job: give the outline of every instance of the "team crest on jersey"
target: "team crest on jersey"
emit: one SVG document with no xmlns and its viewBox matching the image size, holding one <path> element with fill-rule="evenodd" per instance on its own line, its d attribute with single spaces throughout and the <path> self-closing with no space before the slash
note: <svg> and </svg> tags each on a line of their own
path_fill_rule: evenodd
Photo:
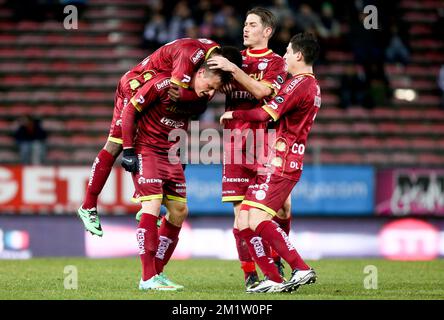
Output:
<svg viewBox="0 0 444 320">
<path fill-rule="evenodd" d="M 258 64 L 258 69 L 261 70 L 261 71 L 266 69 L 268 65 L 268 62 L 262 62 Z"/>
<path fill-rule="evenodd" d="M 165 79 L 164 79 L 155 84 L 156 89 L 159 91 L 165 88 L 170 85 L 170 80 L 171 79 L 167 78 Z"/>
<path fill-rule="evenodd" d="M 204 57 L 205 53 L 203 49 L 197 49 L 193 54 L 190 59 L 191 59 L 192 63 L 196 65 L 200 60 Z"/>
</svg>

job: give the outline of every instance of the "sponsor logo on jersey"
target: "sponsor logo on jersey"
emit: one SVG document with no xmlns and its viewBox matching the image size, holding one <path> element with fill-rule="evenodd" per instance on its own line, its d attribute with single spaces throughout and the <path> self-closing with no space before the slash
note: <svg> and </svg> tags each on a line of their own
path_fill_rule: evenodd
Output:
<svg viewBox="0 0 444 320">
<path fill-rule="evenodd" d="M 160 120 L 162 124 L 172 127 L 177 129 L 184 126 L 185 124 L 184 122 L 180 121 L 173 120 L 165 117 L 164 117 Z"/>
<path fill-rule="evenodd" d="M 321 105 L 321 98 L 319 96 L 315 96 L 314 101 L 314 106 L 319 107 L 320 109 Z"/>
<path fill-rule="evenodd" d="M 139 177 L 138 180 L 138 184 L 161 184 L 162 182 L 162 180 L 160 179 L 151 178 Z"/>
<path fill-rule="evenodd" d="M 201 38 L 197 40 L 201 42 L 202 43 L 207 44 L 211 44 L 215 43 L 211 40 L 205 38 Z"/>
<path fill-rule="evenodd" d="M 264 75 L 264 71 L 259 72 L 261 73 L 257 73 L 249 74 L 250 77 L 257 81 L 259 81 L 263 79 Z"/>
<path fill-rule="evenodd" d="M 231 99 L 241 99 L 250 100 L 254 100 L 255 98 L 250 92 L 246 91 L 235 91 L 231 93 Z"/>
<path fill-rule="evenodd" d="M 205 55 L 205 53 L 203 49 L 199 49 L 194 52 L 195 53 L 191 56 L 190 60 L 191 58 L 192 63 L 196 65 Z"/>
<path fill-rule="evenodd" d="M 249 181 L 249 179 L 247 178 L 227 178 L 225 175 L 223 178 L 223 182 L 241 183 L 248 183 Z"/>
<path fill-rule="evenodd" d="M 295 88 L 299 82 L 300 82 L 305 78 L 303 77 L 299 77 L 297 78 L 292 80 L 287 86 L 284 91 L 285 94 L 289 94 L 292 93 Z"/>
<path fill-rule="evenodd" d="M 156 84 L 155 86 L 158 91 L 162 90 L 163 89 L 170 85 L 170 79 L 168 78 L 165 79 L 157 83 Z"/>
</svg>

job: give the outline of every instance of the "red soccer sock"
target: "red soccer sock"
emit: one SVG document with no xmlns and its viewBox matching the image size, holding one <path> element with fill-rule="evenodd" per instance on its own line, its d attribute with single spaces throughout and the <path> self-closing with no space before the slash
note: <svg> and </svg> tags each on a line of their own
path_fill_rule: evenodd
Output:
<svg viewBox="0 0 444 320">
<path fill-rule="evenodd" d="M 103 188 L 108 178 L 113 166 L 115 160 L 114 156 L 104 149 L 102 149 L 96 157 L 92 166 L 91 173 L 88 185 L 86 191 L 86 195 L 85 200 L 82 206 L 85 209 L 97 208 L 97 199 Z"/>
<path fill-rule="evenodd" d="M 181 228 L 174 225 L 167 221 L 167 220 L 164 216 L 161 226 L 159 230 L 159 242 L 157 250 L 155 257 L 155 264 L 157 273 L 159 274 L 163 271 L 164 267 L 170 259 L 177 245 L 179 238 L 178 238 Z"/>
<path fill-rule="evenodd" d="M 155 264 L 155 256 L 158 246 L 158 239 L 159 241 L 157 226 L 157 217 L 153 215 L 149 214 L 142 214 L 141 219 L 138 226 L 137 233 L 137 239 L 139 247 L 139 254 L 141 259 L 142 267 L 142 279 L 145 281 L 157 274 Z"/>
<path fill-rule="evenodd" d="M 288 237 L 286 233 L 279 227 L 271 221 L 262 221 L 256 229 L 256 233 L 268 242 L 271 246 L 284 260 L 288 262 L 293 271 L 295 269 L 302 270 L 306 270 L 311 269 L 303 260 L 299 255 L 297 251 L 290 242 Z"/>
<path fill-rule="evenodd" d="M 282 279 L 276 267 L 271 258 L 266 255 L 262 241 L 261 237 L 260 237 L 254 232 L 248 228 L 239 232 L 240 238 L 245 240 L 251 255 L 262 271 L 264 275 L 268 277 L 270 280 L 281 283 Z"/>
<path fill-rule="evenodd" d="M 255 263 L 248 249 L 248 247 L 244 240 L 240 238 L 240 232 L 237 228 L 233 228 L 233 234 L 235 239 L 239 260 L 241 264 L 241 268 L 244 272 L 244 275 L 245 279 L 252 273 L 257 273 Z"/>
<path fill-rule="evenodd" d="M 283 219 L 275 215 L 273 218 L 273 222 L 274 220 L 288 236 L 291 229 L 291 216 L 287 219 Z"/>
<path fill-rule="evenodd" d="M 291 229 L 291 215 L 289 218 L 285 219 L 283 219 L 275 215 L 272 220 L 276 222 L 284 232 L 285 232 L 288 236 Z M 280 262 L 281 259 L 279 255 L 276 251 L 271 248 L 271 256 L 275 262 Z"/>
<path fill-rule="evenodd" d="M 270 256 L 273 260 L 275 262 L 280 262 L 281 259 L 278 253 L 270 246 Z"/>
</svg>

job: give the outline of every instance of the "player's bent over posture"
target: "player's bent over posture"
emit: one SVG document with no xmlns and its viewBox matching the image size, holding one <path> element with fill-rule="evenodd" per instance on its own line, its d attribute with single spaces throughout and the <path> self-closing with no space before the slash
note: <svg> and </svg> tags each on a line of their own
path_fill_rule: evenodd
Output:
<svg viewBox="0 0 444 320">
<path fill-rule="evenodd" d="M 311 34 L 298 34 L 291 39 L 284 57 L 292 77 L 285 82 L 276 97 L 261 108 L 253 111 L 245 110 L 227 112 L 222 115 L 221 121 L 236 119 L 247 121 L 274 121 L 272 128 L 276 129 L 276 141 L 268 141 L 268 161 L 262 168 L 258 168 L 258 174 L 250 185 L 241 206 L 238 222 L 241 238 L 245 240 L 250 253 L 263 272 L 266 277 L 263 281 L 249 288 L 246 292 L 278 292 L 293 291 L 302 285 L 314 282 L 317 274 L 302 259 L 284 231 L 276 224 L 272 220 L 285 201 L 300 178 L 303 167 L 303 159 L 306 147 L 307 138 L 321 104 L 320 88 L 314 76 L 312 66 L 319 53 L 319 46 L 316 40 Z M 268 243 L 292 268 L 291 278 L 287 281 L 283 280 L 276 267 L 265 254 L 262 239 Z"/>
<path fill-rule="evenodd" d="M 186 38 L 176 40 L 161 47 L 137 65 L 122 76 L 117 87 L 115 96 L 113 117 L 108 139 L 104 147 L 99 153 L 93 163 L 84 201 L 78 210 L 78 216 L 82 221 L 86 230 L 95 235 L 102 236 L 103 232 L 97 211 L 97 200 L 108 178 L 116 159 L 122 151 L 122 110 L 138 90 L 157 73 L 167 72 L 171 74 L 171 83 L 178 87 L 175 99 L 183 102 L 194 97 L 189 88 L 192 75 L 204 61 L 214 55 L 222 55 L 228 58 L 237 53 L 237 49 L 229 47 L 220 48 L 218 44 L 208 39 L 192 39 Z"/>
<path fill-rule="evenodd" d="M 141 203 L 142 208 L 137 233 L 142 269 L 142 275 L 139 285 L 140 290 L 179 290 L 183 288 L 169 280 L 163 272 L 164 267 L 168 262 L 178 242 L 181 227 L 188 213 L 186 201 L 186 183 L 183 169 L 178 155 L 169 153 L 176 141 L 169 141 L 169 133 L 174 129 L 180 129 L 187 130 L 189 118 L 204 112 L 208 102 L 219 87 L 232 79 L 230 74 L 220 70 L 209 70 L 205 62 L 190 79 L 190 87 L 195 93 L 195 98 L 183 103 L 178 103 L 171 100 L 168 93 L 171 79 L 170 73 L 162 73 L 157 75 L 143 85 L 130 101 L 123 111 L 122 121 L 123 133 L 123 152 L 122 165 L 126 170 L 131 172 L 135 189 L 133 200 Z M 168 213 L 163 219 L 160 228 L 156 226 L 162 203 L 166 206 Z"/>
</svg>

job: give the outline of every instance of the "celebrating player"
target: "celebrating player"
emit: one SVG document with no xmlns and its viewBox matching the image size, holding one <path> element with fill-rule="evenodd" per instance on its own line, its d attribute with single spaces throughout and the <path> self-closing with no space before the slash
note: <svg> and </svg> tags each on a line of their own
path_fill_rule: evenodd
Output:
<svg viewBox="0 0 444 320">
<path fill-rule="evenodd" d="M 113 117 L 108 139 L 104 147 L 99 153 L 93 163 L 84 201 L 78 210 L 78 215 L 81 219 L 86 230 L 95 235 L 102 236 L 103 232 L 97 212 L 97 199 L 105 184 L 112 169 L 113 164 L 122 151 L 122 111 L 138 89 L 156 73 L 169 72 L 171 76 L 171 82 L 179 87 L 177 98 L 181 101 L 195 98 L 191 90 L 187 90 L 190 84 L 192 74 L 197 70 L 201 63 L 213 55 L 222 54 L 228 57 L 238 53 L 234 48 L 226 47 L 221 49 L 217 43 L 207 39 L 179 39 L 161 47 L 128 72 L 123 75 L 118 85 L 115 96 Z"/>
<path fill-rule="evenodd" d="M 303 260 L 290 242 L 287 234 L 279 227 L 270 220 L 283 205 L 300 178 L 303 167 L 303 160 L 308 135 L 321 104 L 320 88 L 314 76 L 312 66 L 319 53 L 319 46 L 315 38 L 310 34 L 297 34 L 291 39 L 284 57 L 292 77 L 285 82 L 276 97 L 260 109 L 252 111 L 242 110 L 225 112 L 221 118 L 221 122 L 234 119 L 261 122 L 273 120 L 276 131 L 276 139 L 272 142 L 268 141 L 269 158 L 267 163 L 251 182 L 241 206 L 238 222 L 240 237 L 245 240 L 250 253 L 267 278 L 257 284 L 250 287 L 246 292 L 276 292 L 296 290 L 300 285 L 311 283 L 316 280 L 316 273 Z M 272 247 L 292 268 L 292 274 L 289 281 L 284 282 L 275 265 L 270 263 L 264 252 L 264 247 L 261 239 L 269 243 Z"/>
<path fill-rule="evenodd" d="M 205 62 L 192 77 L 189 83 L 195 94 L 195 99 L 180 103 L 175 102 L 170 99 L 168 92 L 172 79 L 169 73 L 162 73 L 157 75 L 143 85 L 137 92 L 123 111 L 122 123 L 123 131 L 123 152 L 122 165 L 126 170 L 131 172 L 135 188 L 133 200 L 141 203 L 142 209 L 137 231 L 142 267 L 142 276 L 139 286 L 140 290 L 178 290 L 184 287 L 171 282 L 163 272 L 163 268 L 169 260 L 177 244 L 182 224 L 188 213 L 186 202 L 186 184 L 183 170 L 178 154 L 169 152 L 176 141 L 169 141 L 169 133 L 174 129 L 187 129 L 189 118 L 205 111 L 208 100 L 212 98 L 216 90 L 222 85 L 231 81 L 231 73 L 220 70 L 210 70 Z M 166 206 L 168 213 L 163 219 L 159 231 L 157 227 L 157 221 L 162 203 Z M 136 124 L 137 117 L 137 132 L 135 132 Z"/>
<path fill-rule="evenodd" d="M 242 69 L 238 67 L 223 57 L 214 57 L 208 60 L 212 68 L 219 68 L 231 72 L 236 82 L 229 88 L 224 88 L 227 94 L 226 111 L 243 110 L 249 110 L 259 108 L 263 105 L 263 99 L 270 100 L 276 93 L 279 87 L 284 81 L 287 75 L 285 61 L 278 55 L 268 48 L 268 43 L 276 28 L 276 20 L 272 12 L 264 8 L 259 7 L 248 10 L 243 31 L 244 44 L 247 48 L 241 52 L 243 59 Z M 246 246 L 239 236 L 238 220 L 240 205 L 247 191 L 248 186 L 256 175 L 255 165 L 246 165 L 246 144 L 244 140 L 240 145 L 233 141 L 229 141 L 224 147 L 224 156 L 222 190 L 222 202 L 232 202 L 235 216 L 233 231 L 239 258 L 245 277 L 245 283 L 247 288 L 259 281 L 254 262 Z M 252 130 L 254 139 L 254 133 L 258 130 L 266 130 L 267 122 L 248 122 L 238 119 L 234 119 L 225 122 L 224 128 L 234 130 L 241 136 L 248 130 Z M 279 210 L 274 218 L 288 235 L 290 229 L 291 214 L 289 197 L 283 208 Z M 236 152 L 241 152 L 243 156 L 242 164 L 234 163 L 234 156 Z M 278 255 L 274 254 L 274 260 L 283 276 L 283 266 Z"/>
</svg>

